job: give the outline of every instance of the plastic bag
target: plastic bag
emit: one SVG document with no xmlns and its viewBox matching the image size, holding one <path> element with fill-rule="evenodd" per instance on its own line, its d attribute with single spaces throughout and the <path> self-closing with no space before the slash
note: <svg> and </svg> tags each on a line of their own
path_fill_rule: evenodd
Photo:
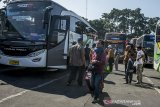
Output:
<svg viewBox="0 0 160 107">
<path fill-rule="evenodd" d="M 104 70 L 106 73 L 110 73 L 109 66 L 105 66 Z"/>
<path fill-rule="evenodd" d="M 137 61 L 135 61 L 133 65 L 135 68 L 137 65 Z"/>
</svg>

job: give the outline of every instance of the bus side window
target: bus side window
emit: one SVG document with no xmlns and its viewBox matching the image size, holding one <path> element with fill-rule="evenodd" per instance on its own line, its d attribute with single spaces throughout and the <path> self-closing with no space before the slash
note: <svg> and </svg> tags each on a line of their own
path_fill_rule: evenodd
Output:
<svg viewBox="0 0 160 107">
<path fill-rule="evenodd" d="M 156 35 L 160 35 L 160 26 L 157 27 Z"/>
<path fill-rule="evenodd" d="M 67 22 L 64 18 L 63 20 L 63 17 L 59 16 L 53 16 L 51 20 L 50 32 L 48 40 L 50 41 L 48 42 L 51 42 L 55 44 L 56 44 L 60 43 L 63 39 L 64 40 L 67 28 Z"/>
</svg>

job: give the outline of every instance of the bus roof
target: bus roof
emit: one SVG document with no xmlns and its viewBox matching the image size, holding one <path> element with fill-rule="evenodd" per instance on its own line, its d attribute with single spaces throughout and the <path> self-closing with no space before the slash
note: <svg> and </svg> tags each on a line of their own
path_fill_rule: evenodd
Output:
<svg viewBox="0 0 160 107">
<path fill-rule="evenodd" d="M 121 33 L 115 32 L 111 32 L 109 33 L 105 33 L 108 34 L 124 34 L 126 33 Z"/>
<path fill-rule="evenodd" d="M 66 11 L 62 11 L 61 15 L 65 15 L 63 16 L 67 15 L 76 17 L 76 18 L 81 20 L 82 21 L 90 28 L 96 32 L 98 32 L 92 27 L 91 26 L 85 19 L 84 19 L 80 16 L 78 15 L 74 12 L 70 10 Z"/>
</svg>

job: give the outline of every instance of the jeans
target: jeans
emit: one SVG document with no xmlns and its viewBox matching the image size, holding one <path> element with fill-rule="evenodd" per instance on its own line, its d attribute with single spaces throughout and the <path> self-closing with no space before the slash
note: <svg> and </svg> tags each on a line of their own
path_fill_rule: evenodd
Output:
<svg viewBox="0 0 160 107">
<path fill-rule="evenodd" d="M 92 84 L 94 91 L 94 99 L 95 99 L 99 98 L 100 92 L 100 85 L 102 81 L 102 79 L 103 79 L 101 74 L 95 73 L 92 75 Z"/>
</svg>

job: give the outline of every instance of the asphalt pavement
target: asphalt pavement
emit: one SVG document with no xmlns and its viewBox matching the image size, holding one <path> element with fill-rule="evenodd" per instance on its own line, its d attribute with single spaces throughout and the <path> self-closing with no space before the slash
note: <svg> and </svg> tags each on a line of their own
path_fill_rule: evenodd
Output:
<svg viewBox="0 0 160 107">
<path fill-rule="evenodd" d="M 160 103 L 159 101 L 160 97 L 160 90 L 159 85 L 160 77 L 159 79 L 160 74 L 154 70 L 149 68 L 145 68 L 143 74 L 143 86 L 136 85 L 136 74 L 134 74 L 133 80 L 131 84 L 125 84 L 124 73 L 124 65 L 119 64 L 119 71 L 112 70 L 113 72 L 106 76 L 104 82 L 104 88 L 100 98 L 99 102 L 95 104 L 91 104 L 93 99 L 88 90 L 85 84 L 82 87 L 78 86 L 76 81 L 70 86 L 66 86 L 66 82 L 68 78 L 68 73 L 70 73 L 66 71 L 48 72 L 39 72 L 32 70 L 33 71 L 25 70 L 16 70 L 5 72 L 0 72 L 0 82 L 6 83 L 0 86 L 0 107 L 104 107 L 102 106 L 109 107 L 159 107 Z"/>
</svg>

